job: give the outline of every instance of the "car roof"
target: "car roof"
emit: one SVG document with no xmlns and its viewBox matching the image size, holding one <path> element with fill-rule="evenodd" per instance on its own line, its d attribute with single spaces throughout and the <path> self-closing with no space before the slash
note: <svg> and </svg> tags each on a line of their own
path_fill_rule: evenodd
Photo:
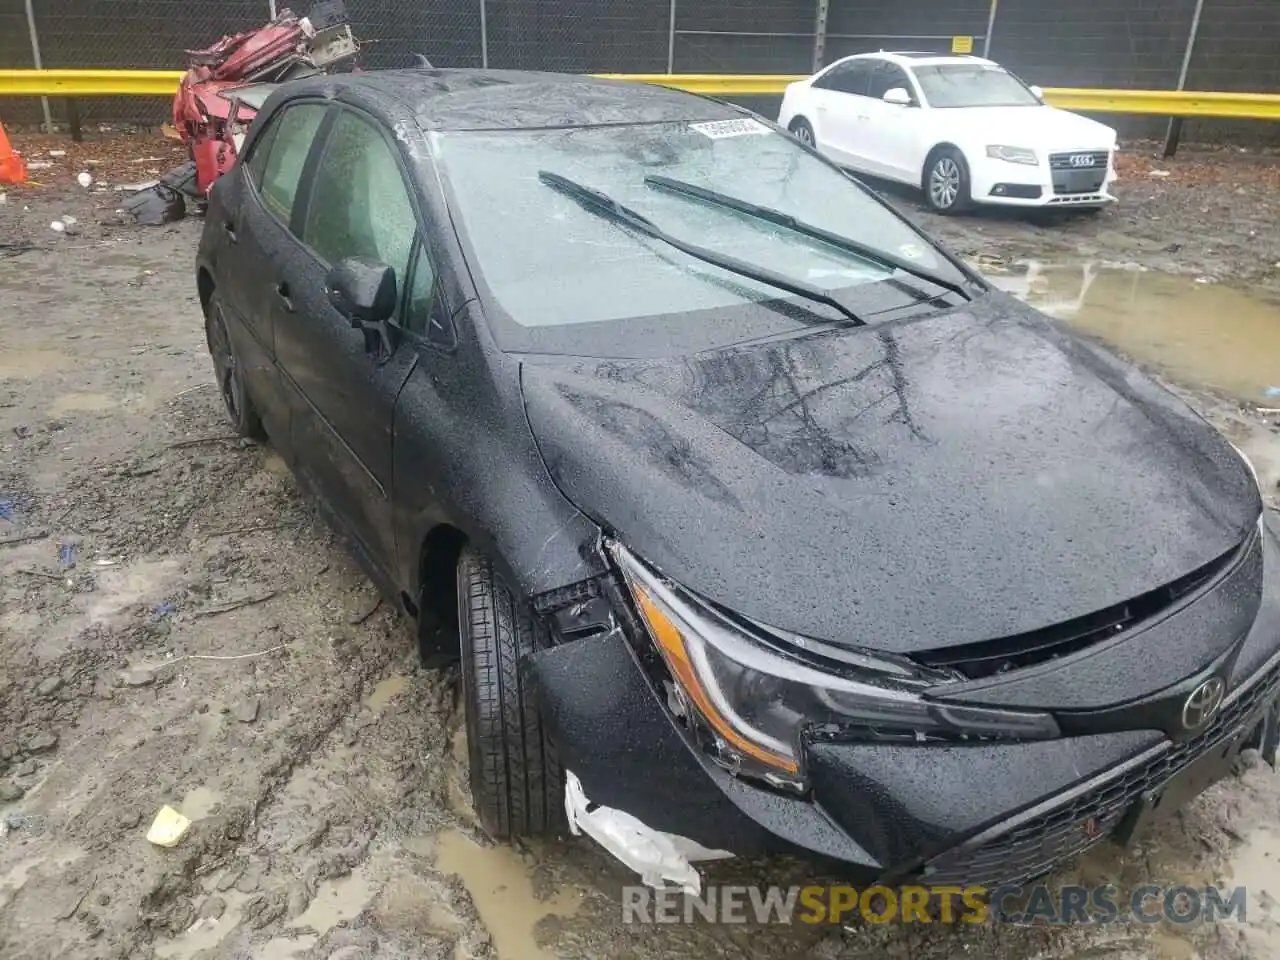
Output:
<svg viewBox="0 0 1280 960">
<path fill-rule="evenodd" d="M 288 85 L 294 96 L 348 90 L 377 107 L 395 104 L 410 111 L 422 127 L 429 130 L 482 130 L 568 127 L 732 119 L 751 114 L 747 109 L 660 86 L 576 75 L 526 71 L 418 68 L 319 76 Z"/>
<path fill-rule="evenodd" d="M 894 63 L 904 67 L 936 66 L 943 65 L 976 65 L 997 67 L 996 62 L 980 57 L 974 56 L 908 51 L 879 51 L 855 55 L 847 60 L 869 58 L 878 59 Z"/>
</svg>

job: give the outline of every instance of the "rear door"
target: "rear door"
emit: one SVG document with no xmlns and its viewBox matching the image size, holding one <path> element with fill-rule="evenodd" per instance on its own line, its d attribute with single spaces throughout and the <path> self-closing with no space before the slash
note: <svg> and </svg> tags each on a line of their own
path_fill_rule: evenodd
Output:
<svg viewBox="0 0 1280 960">
<path fill-rule="evenodd" d="M 814 88 L 820 91 L 817 105 L 818 121 L 817 136 L 821 147 L 834 161 L 862 170 L 868 170 L 865 143 L 866 90 L 875 61 L 865 59 L 855 59 L 839 64 L 814 82 Z"/>
<path fill-rule="evenodd" d="M 287 383 L 301 401 L 292 423 L 292 442 L 299 455 L 299 471 L 319 491 L 374 567 L 386 574 L 392 569 L 395 555 L 391 508 L 393 421 L 396 398 L 418 358 L 411 342 L 402 341 L 388 355 L 381 352 L 382 341 L 353 325 L 329 304 L 325 282 L 330 267 L 347 258 L 360 257 L 381 262 L 395 270 L 401 314 L 411 296 L 411 269 L 418 246 L 418 218 L 406 166 L 385 127 L 373 117 L 345 105 L 339 108 L 313 167 L 303 208 L 295 211 L 292 224 L 301 242 L 299 254 L 283 262 L 277 288 L 277 357 Z"/>
<path fill-rule="evenodd" d="M 215 197 L 208 214 L 210 224 L 221 231 L 217 280 L 224 304 L 250 336 L 241 338 L 232 330 L 244 371 L 269 435 L 287 457 L 290 398 L 284 390 L 275 361 L 275 305 L 273 265 L 297 249 L 288 227 L 305 166 L 328 109 L 326 103 L 302 101 L 277 110 L 254 142 L 247 158 L 223 181 L 215 186 Z"/>
</svg>

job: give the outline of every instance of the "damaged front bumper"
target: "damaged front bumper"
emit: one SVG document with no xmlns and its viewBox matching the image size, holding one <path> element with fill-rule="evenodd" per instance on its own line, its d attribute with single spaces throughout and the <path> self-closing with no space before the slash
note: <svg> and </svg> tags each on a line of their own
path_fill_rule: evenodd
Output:
<svg viewBox="0 0 1280 960">
<path fill-rule="evenodd" d="M 1241 751 L 1252 746 L 1273 763 L 1280 730 L 1276 706 L 1280 685 L 1280 584 L 1267 582 L 1263 605 L 1237 656 L 1226 699 L 1212 724 L 1193 738 L 1176 742 L 1152 729 L 1034 741 L 974 743 L 828 742 L 806 744 L 804 759 L 810 789 L 797 797 L 733 775 L 690 741 L 620 628 L 535 653 L 528 664 L 539 691 L 542 713 L 576 792 L 567 805 L 595 803 L 638 823 L 636 832 L 687 838 L 701 850 L 749 854 L 788 853 L 841 861 L 841 872 L 863 882 L 917 876 L 933 884 L 975 884 L 991 887 L 1028 881 L 1106 838 L 1128 843 L 1158 814 L 1176 807 L 1228 772 Z M 668 879 L 689 889 L 688 859 L 670 861 L 672 877 L 650 869 L 646 882 Z M 1280 547 L 1273 532 L 1266 537 L 1267 568 L 1280 570 Z M 617 855 L 627 844 L 605 843 Z"/>
</svg>

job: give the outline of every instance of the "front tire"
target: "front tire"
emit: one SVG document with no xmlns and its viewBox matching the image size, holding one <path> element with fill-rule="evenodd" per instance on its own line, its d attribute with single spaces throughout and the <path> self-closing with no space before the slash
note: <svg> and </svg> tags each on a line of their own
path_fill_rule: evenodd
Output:
<svg viewBox="0 0 1280 960">
<path fill-rule="evenodd" d="M 472 795 L 478 816 L 487 833 L 500 840 L 552 831 L 564 822 L 563 775 L 551 744 L 546 738 L 534 694 L 519 670 L 520 659 L 535 650 L 545 629 L 497 573 L 492 562 L 469 547 L 464 548 L 457 565 L 459 627 Z"/>
<path fill-rule="evenodd" d="M 797 118 L 793 120 L 788 129 L 801 143 L 814 149 L 817 149 L 816 136 L 810 123 L 803 118 Z"/>
<path fill-rule="evenodd" d="M 265 439 L 265 432 L 260 418 L 249 396 L 242 366 L 234 348 L 220 294 L 215 289 L 206 306 L 206 339 L 214 365 L 217 385 L 235 432 L 240 436 L 260 441 Z"/>
<path fill-rule="evenodd" d="M 931 153 L 926 163 L 922 185 L 927 205 L 935 212 L 946 215 L 965 212 L 972 207 L 970 175 L 963 155 L 956 149 L 947 147 L 938 149 Z"/>
</svg>

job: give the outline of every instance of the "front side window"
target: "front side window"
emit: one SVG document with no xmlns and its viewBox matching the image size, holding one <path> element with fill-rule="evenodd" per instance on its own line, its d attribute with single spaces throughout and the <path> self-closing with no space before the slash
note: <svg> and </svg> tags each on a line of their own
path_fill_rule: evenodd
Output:
<svg viewBox="0 0 1280 960">
<path fill-rule="evenodd" d="M 893 269 L 752 216 L 655 188 L 645 177 L 662 176 L 777 210 L 816 227 L 910 259 L 922 267 L 960 274 L 917 232 L 837 169 L 758 121 L 743 119 L 705 123 L 681 122 L 559 129 L 433 133 L 433 148 L 443 162 L 472 263 L 493 301 L 510 321 L 508 343 L 556 352 L 551 343 L 570 344 L 576 327 L 614 322 L 618 340 L 646 336 L 644 318 L 661 318 L 683 335 L 696 328 L 707 330 L 711 342 L 731 341 L 796 325 L 776 309 L 789 295 L 774 287 L 700 261 L 665 244 L 600 217 L 546 183 L 541 174 L 550 173 L 603 192 L 679 239 L 841 294 L 889 278 Z M 774 324 L 758 331 L 743 323 L 744 309 L 761 319 L 766 312 Z M 803 306 L 810 322 L 828 307 Z"/>
<path fill-rule="evenodd" d="M 1039 106 L 1041 102 L 1022 82 L 1000 67 L 976 64 L 945 64 L 932 66 L 922 66 L 915 69 L 916 79 L 929 106 L 936 108 Z"/>
<path fill-rule="evenodd" d="M 867 95 L 872 98 L 882 99 L 888 90 L 896 88 L 902 89 L 911 94 L 911 86 L 904 71 L 895 65 L 886 63 L 878 67 L 872 75 Z"/>
<path fill-rule="evenodd" d="M 398 284 L 403 288 L 408 275 L 409 259 L 415 236 L 416 220 L 409 193 L 392 149 L 375 126 L 352 112 L 344 110 L 335 122 L 318 164 L 301 240 L 330 265 L 350 257 L 362 257 L 378 261 L 395 269 Z"/>
<path fill-rule="evenodd" d="M 327 107 L 322 104 L 303 103 L 288 107 L 273 120 L 273 129 L 265 131 L 251 161 L 256 169 L 260 169 L 259 187 L 264 204 L 282 223 L 289 224 L 305 163 Z"/>
<path fill-rule="evenodd" d="M 434 267 L 424 246 L 419 244 L 414 256 L 411 284 L 406 303 L 406 325 L 409 330 L 422 335 L 427 335 L 432 318 L 432 313 L 435 305 L 436 277 Z"/>
</svg>

